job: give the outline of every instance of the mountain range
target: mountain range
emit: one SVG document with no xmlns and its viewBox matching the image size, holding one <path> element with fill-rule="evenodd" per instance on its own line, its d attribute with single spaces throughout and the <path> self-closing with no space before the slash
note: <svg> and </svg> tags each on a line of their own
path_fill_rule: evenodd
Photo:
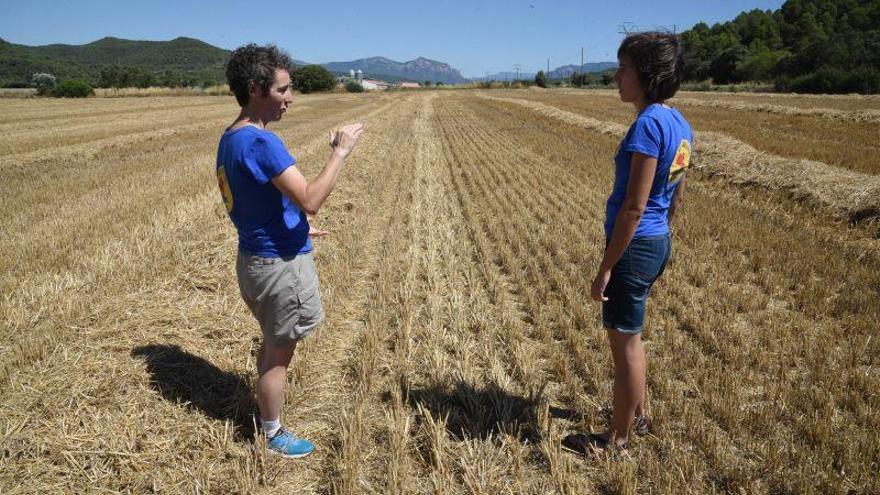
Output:
<svg viewBox="0 0 880 495">
<path fill-rule="evenodd" d="M 436 61 L 421 57 L 405 62 L 397 62 L 384 57 L 371 57 L 347 62 L 332 62 L 321 64 L 330 71 L 338 74 L 347 73 L 351 70 L 362 70 L 366 77 L 372 76 L 387 79 L 389 75 L 394 78 L 421 82 L 427 80 L 434 82 L 442 82 L 446 84 L 459 84 L 467 82 L 460 72 L 446 63 Z"/>
<path fill-rule="evenodd" d="M 595 73 L 602 72 L 609 69 L 614 69 L 618 66 L 616 62 L 596 62 L 594 63 L 587 63 L 582 66 L 578 65 L 568 65 L 557 67 L 551 70 L 548 75 L 549 79 L 561 79 L 569 77 L 575 72 L 586 73 Z M 518 72 L 506 71 L 493 74 L 489 74 L 484 77 L 471 78 L 475 81 L 484 80 L 511 81 L 517 78 L 525 80 L 532 79 L 536 76 L 536 72 Z"/>
<path fill-rule="evenodd" d="M 139 41 L 107 37 L 84 45 L 55 44 L 39 46 L 29 46 L 10 43 L 0 39 L 0 86 L 26 85 L 33 73 L 42 72 L 50 73 L 61 79 L 70 78 L 81 79 L 94 84 L 99 80 L 101 68 L 113 65 L 137 66 L 157 74 L 170 70 L 179 72 L 206 84 L 225 83 L 224 68 L 231 52 L 196 39 L 181 37 L 168 41 Z M 351 70 L 361 70 L 367 78 L 385 79 L 394 82 L 401 80 L 442 82 L 448 84 L 457 84 L 467 82 L 458 70 L 445 63 L 421 57 L 405 62 L 399 62 L 383 57 L 371 57 L 347 62 L 332 62 L 320 64 L 337 75 L 347 74 Z M 308 65 L 304 62 L 294 60 L 295 65 Z"/>
<path fill-rule="evenodd" d="M 221 84 L 225 82 L 224 68 L 231 52 L 196 39 L 181 37 L 168 41 L 141 41 L 107 37 L 82 45 L 53 44 L 40 46 L 29 46 L 10 43 L 0 39 L 0 86 L 27 86 L 33 73 L 43 72 L 50 73 L 61 79 L 69 78 L 82 79 L 94 85 L 98 82 L 102 68 L 115 65 L 140 67 L 155 74 L 171 71 L 175 71 L 203 84 Z M 371 57 L 350 61 L 339 61 L 320 64 L 336 75 L 348 74 L 352 70 L 361 70 L 365 77 L 397 82 L 402 80 L 442 82 L 446 84 L 460 84 L 468 81 L 459 71 L 446 63 L 421 57 L 405 62 L 399 62 L 383 57 Z M 568 65 L 554 68 L 549 75 L 550 79 L 561 79 L 581 70 L 581 66 Z M 598 72 L 617 66 L 612 62 L 587 63 L 582 68 L 587 72 Z M 512 80 L 518 76 L 513 71 L 488 75 L 485 79 Z M 536 73 L 520 72 L 520 79 L 533 79 Z M 295 65 L 310 65 L 300 60 L 294 60 Z"/>
</svg>

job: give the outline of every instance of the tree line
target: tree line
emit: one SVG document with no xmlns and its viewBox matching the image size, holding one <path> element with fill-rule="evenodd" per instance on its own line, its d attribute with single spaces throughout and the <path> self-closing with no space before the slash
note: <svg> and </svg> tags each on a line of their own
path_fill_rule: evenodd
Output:
<svg viewBox="0 0 880 495">
<path fill-rule="evenodd" d="M 880 0 L 789 0 L 777 11 L 754 10 L 741 13 L 734 20 L 709 26 L 702 22 L 680 34 L 685 55 L 685 80 L 690 81 L 703 81 L 711 79 L 714 84 L 727 84 L 751 81 L 770 82 L 780 91 L 815 93 L 880 93 Z"/>
<path fill-rule="evenodd" d="M 193 74 L 171 69 L 158 72 L 152 72 L 143 67 L 139 66 L 111 65 L 101 68 L 97 82 L 97 87 L 110 88 L 125 88 L 130 87 L 145 88 L 155 86 L 169 87 L 173 88 L 182 87 L 210 86 L 226 82 L 210 78 L 201 78 Z"/>
<path fill-rule="evenodd" d="M 158 86 L 175 88 L 218 85 L 226 82 L 200 79 L 194 75 L 175 70 L 166 70 L 159 73 L 154 73 L 141 66 L 112 65 L 101 68 L 95 86 L 101 88 L 145 88 Z M 65 79 L 58 83 L 54 75 L 46 73 L 33 73 L 30 86 L 37 88 L 39 96 L 86 96 L 94 94 L 88 82 L 77 79 Z M 329 71 L 318 65 L 295 67 L 291 74 L 292 87 L 304 93 L 332 90 L 336 85 L 336 79 Z M 75 86 L 79 89 L 71 93 L 69 86 Z"/>
</svg>

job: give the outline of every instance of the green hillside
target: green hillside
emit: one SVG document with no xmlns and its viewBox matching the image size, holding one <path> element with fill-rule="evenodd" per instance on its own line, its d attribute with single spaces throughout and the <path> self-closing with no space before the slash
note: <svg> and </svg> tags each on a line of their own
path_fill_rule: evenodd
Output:
<svg viewBox="0 0 880 495">
<path fill-rule="evenodd" d="M 50 73 L 61 79 L 68 78 L 82 79 L 94 85 L 102 85 L 102 70 L 105 77 L 122 72 L 143 76 L 148 74 L 161 83 L 170 80 L 199 84 L 218 84 L 224 82 L 224 66 L 230 52 L 195 39 L 181 37 L 170 41 L 134 41 L 108 37 L 83 45 L 72 45 L 56 44 L 40 46 L 17 45 L 0 40 L 0 86 L 27 84 L 33 73 L 40 72 Z"/>
<path fill-rule="evenodd" d="M 692 81 L 713 80 L 717 85 L 750 81 L 773 82 L 778 90 L 815 93 L 880 93 L 880 0 L 787 0 L 778 11 L 752 10 L 741 14 L 731 21 L 710 26 L 702 22 L 681 34 L 685 55 L 685 78 Z"/>
</svg>

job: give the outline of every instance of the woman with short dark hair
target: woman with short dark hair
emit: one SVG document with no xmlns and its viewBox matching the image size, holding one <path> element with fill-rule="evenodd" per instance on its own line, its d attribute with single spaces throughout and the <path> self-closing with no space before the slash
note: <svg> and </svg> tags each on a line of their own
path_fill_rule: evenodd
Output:
<svg viewBox="0 0 880 495">
<path fill-rule="evenodd" d="M 563 440 L 564 447 L 581 452 L 625 450 L 634 424 L 637 433 L 646 434 L 650 425 L 645 415 L 646 360 L 640 335 L 643 328 L 646 303 L 651 287 L 664 271 L 671 253 L 671 223 L 683 197 L 685 172 L 688 167 L 693 140 L 690 125 L 678 110 L 666 105 L 665 101 L 674 96 L 681 83 L 683 66 L 682 51 L 675 35 L 658 31 L 628 35 L 618 49 L 619 66 L 614 78 L 622 101 L 633 104 L 637 117 L 621 142 L 615 157 L 615 182 L 607 202 L 605 223 L 606 245 L 603 257 L 591 287 L 591 298 L 602 303 L 603 325 L 607 330 L 614 365 L 613 414 L 609 428 L 600 434 L 570 435 Z"/>
<path fill-rule="evenodd" d="M 319 290 L 317 271 L 312 256 L 309 221 L 306 214 L 315 215 L 333 189 L 347 157 L 355 146 L 364 127 L 359 123 L 345 126 L 330 136 L 331 154 L 322 170 L 314 180 L 308 181 L 295 166 L 296 162 L 279 137 L 267 129 L 270 123 L 280 120 L 292 101 L 290 76 L 291 58 L 274 45 L 262 46 L 251 44 L 235 49 L 228 63 L 226 73 L 230 88 L 241 108 L 240 114 L 222 135 L 218 148 L 216 175 L 226 209 L 238 232 L 237 278 L 242 297 L 262 328 L 262 342 L 258 361 L 257 399 L 260 417 L 260 426 L 266 437 L 269 452 L 290 458 L 302 457 L 311 453 L 314 447 L 310 441 L 298 437 L 280 424 L 287 370 L 297 343 L 315 330 L 324 315 Z"/>
</svg>

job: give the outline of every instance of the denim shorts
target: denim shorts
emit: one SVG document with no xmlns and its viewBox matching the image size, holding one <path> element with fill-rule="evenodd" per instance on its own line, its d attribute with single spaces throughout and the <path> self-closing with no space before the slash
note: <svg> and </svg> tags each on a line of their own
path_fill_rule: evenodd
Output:
<svg viewBox="0 0 880 495">
<path fill-rule="evenodd" d="M 643 330 L 645 312 L 648 295 L 653 284 L 662 274 L 665 269 L 671 253 L 671 238 L 668 233 L 658 236 L 646 237 L 633 239 L 617 263 L 612 270 L 611 277 L 604 294 L 609 300 L 602 303 L 603 327 L 624 333 L 637 334 Z"/>
</svg>

